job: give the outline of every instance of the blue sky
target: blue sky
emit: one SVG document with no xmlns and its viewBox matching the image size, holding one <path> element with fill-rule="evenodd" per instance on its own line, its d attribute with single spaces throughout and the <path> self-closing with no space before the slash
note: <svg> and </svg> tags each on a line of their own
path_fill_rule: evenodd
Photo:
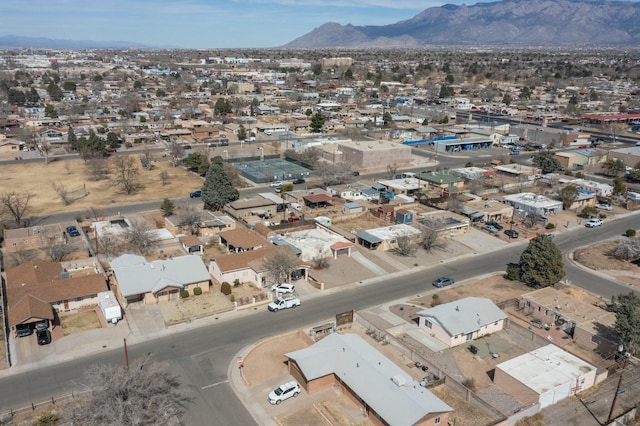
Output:
<svg viewBox="0 0 640 426">
<path fill-rule="evenodd" d="M 462 0 L 440 1 L 436 0 L 156 0 L 1 0 L 0 17 L 0 35 L 13 35 L 59 39 L 110 41 L 126 41 L 161 47 L 172 46 L 187 48 L 275 47 L 285 44 L 327 22 L 358 25 L 384 25 L 411 18 L 426 8 L 447 3 L 462 4 Z"/>
</svg>

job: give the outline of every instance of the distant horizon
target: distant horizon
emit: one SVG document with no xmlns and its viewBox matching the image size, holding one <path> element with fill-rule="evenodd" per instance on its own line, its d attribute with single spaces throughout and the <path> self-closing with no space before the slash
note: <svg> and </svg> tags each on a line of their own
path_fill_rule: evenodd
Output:
<svg viewBox="0 0 640 426">
<path fill-rule="evenodd" d="M 45 38 L 59 40 L 132 43 L 152 48 L 205 49 L 248 48 L 275 48 L 286 44 L 328 22 L 336 22 L 342 25 L 386 25 L 410 19 L 427 8 L 451 4 L 459 5 L 496 2 L 496 0 L 480 0 L 472 3 L 461 0 L 352 0 L 348 2 L 337 0 L 228 0 L 214 3 L 210 0 L 110 0 L 106 2 L 71 0 L 33 0 L 26 2 L 19 0 L 4 0 L 0 26 L 3 36 L 9 35 L 21 37 Z"/>
</svg>

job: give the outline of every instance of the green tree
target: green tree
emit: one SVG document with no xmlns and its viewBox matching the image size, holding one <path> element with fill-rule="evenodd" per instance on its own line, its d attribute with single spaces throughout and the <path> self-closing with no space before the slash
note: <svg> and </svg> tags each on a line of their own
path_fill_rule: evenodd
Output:
<svg viewBox="0 0 640 426">
<path fill-rule="evenodd" d="M 167 198 L 164 198 L 161 204 L 160 209 L 161 210 L 164 217 L 170 216 L 170 215 L 174 213 L 175 209 L 175 205 L 174 202 Z"/>
<path fill-rule="evenodd" d="M 317 64 L 313 64 L 312 69 L 311 69 L 313 74 L 317 77 L 321 75 L 322 73 L 322 65 L 319 63 L 315 63 Z"/>
<path fill-rule="evenodd" d="M 614 329 L 618 335 L 626 351 L 636 354 L 640 348 L 640 299 L 635 293 L 631 292 L 626 295 L 620 295 L 614 301 L 616 321 L 614 325 Z"/>
<path fill-rule="evenodd" d="M 35 104 L 39 103 L 41 99 L 37 91 L 32 87 L 26 95 L 26 102 L 31 104 Z"/>
<path fill-rule="evenodd" d="M 444 84 L 442 84 L 440 89 L 439 96 L 441 98 L 445 98 L 454 96 L 454 90 L 451 86 Z"/>
<path fill-rule="evenodd" d="M 512 100 L 511 96 L 509 94 L 505 94 L 503 97 L 502 102 L 503 103 L 508 106 L 511 104 Z"/>
<path fill-rule="evenodd" d="M 559 170 L 561 166 L 559 162 L 554 157 L 553 159 L 552 153 L 547 151 L 536 154 L 533 158 L 533 164 L 541 169 L 543 173 L 553 173 Z"/>
<path fill-rule="evenodd" d="M 232 108 L 230 104 L 227 99 L 223 98 L 218 98 L 214 106 L 214 113 L 217 115 L 224 115 L 228 114 L 232 112 Z"/>
<path fill-rule="evenodd" d="M 77 88 L 77 84 L 72 81 L 65 81 L 63 84 L 63 89 L 66 91 L 75 92 Z"/>
<path fill-rule="evenodd" d="M 159 88 L 158 88 L 155 93 L 156 97 L 161 98 L 166 96 L 166 92 L 163 89 Z"/>
<path fill-rule="evenodd" d="M 12 104 L 19 106 L 23 106 L 26 102 L 26 96 L 24 92 L 22 90 L 18 89 L 11 88 L 8 92 L 8 98 L 7 98 L 9 103 Z"/>
<path fill-rule="evenodd" d="M 616 159 L 608 159 L 602 166 L 603 170 L 607 176 L 614 177 L 618 177 L 622 175 L 626 170 L 625 164 L 622 160 Z"/>
<path fill-rule="evenodd" d="M 320 112 L 316 112 L 313 116 L 310 124 L 310 128 L 315 132 L 319 132 L 320 130 L 324 125 L 325 120 L 323 116 Z"/>
<path fill-rule="evenodd" d="M 595 89 L 591 89 L 589 97 L 590 101 L 598 101 L 598 95 Z"/>
<path fill-rule="evenodd" d="M 73 127 L 69 126 L 68 129 L 67 141 L 70 146 L 74 149 L 77 149 L 77 137 L 75 134 Z"/>
<path fill-rule="evenodd" d="M 117 148 L 119 144 L 120 143 L 119 138 L 116 134 L 112 132 L 108 132 L 106 136 L 106 143 L 112 148 Z"/>
<path fill-rule="evenodd" d="M 64 95 L 63 91 L 62 91 L 58 85 L 52 82 L 48 84 L 48 86 L 47 90 L 50 97 L 53 101 L 60 101 L 63 99 Z"/>
<path fill-rule="evenodd" d="M 133 86 L 135 90 L 140 90 L 143 86 L 142 82 L 138 80 L 136 80 Z"/>
<path fill-rule="evenodd" d="M 539 235 L 531 240 L 528 246 L 521 254 L 520 259 L 521 280 L 529 285 L 545 287 L 553 285 L 560 281 L 565 275 L 562 257 L 562 254 L 551 238 L 543 235 Z"/>
<path fill-rule="evenodd" d="M 237 136 L 239 140 L 243 141 L 247 139 L 247 132 L 244 126 L 242 125 L 240 125 L 238 129 Z"/>
<path fill-rule="evenodd" d="M 344 78 L 347 80 L 352 80 L 353 78 L 353 71 L 349 68 L 345 71 L 344 76 Z"/>
<path fill-rule="evenodd" d="M 393 119 L 391 114 L 387 111 L 385 111 L 383 115 L 383 126 L 386 127 L 390 126 L 393 122 Z"/>
<path fill-rule="evenodd" d="M 454 82 L 454 76 L 451 74 L 447 74 L 445 80 L 447 84 L 453 84 Z"/>
<path fill-rule="evenodd" d="M 625 193 L 626 191 L 626 187 L 624 179 L 621 177 L 617 177 L 612 180 L 613 185 L 613 193 L 616 195 L 621 195 Z"/>
<path fill-rule="evenodd" d="M 57 118 L 58 116 L 58 114 L 55 108 L 52 104 L 47 104 L 45 107 L 45 116 L 51 118 Z"/>
<path fill-rule="evenodd" d="M 563 209 L 567 209 L 577 200 L 578 196 L 578 191 L 576 185 L 567 185 L 559 191 L 559 197 L 563 204 Z"/>
<path fill-rule="evenodd" d="M 574 105 L 574 106 L 578 104 L 578 100 L 577 95 L 573 94 L 569 100 L 568 104 L 570 105 Z"/>
<path fill-rule="evenodd" d="M 202 197 L 205 209 L 214 210 L 220 210 L 226 204 L 238 198 L 238 193 L 233 186 L 230 178 L 224 170 L 223 165 L 218 161 L 214 161 L 208 169 L 202 191 Z"/>
<path fill-rule="evenodd" d="M 529 87 L 527 86 L 525 86 L 521 89 L 520 94 L 520 98 L 527 100 L 529 100 L 531 97 L 532 93 Z"/>
</svg>

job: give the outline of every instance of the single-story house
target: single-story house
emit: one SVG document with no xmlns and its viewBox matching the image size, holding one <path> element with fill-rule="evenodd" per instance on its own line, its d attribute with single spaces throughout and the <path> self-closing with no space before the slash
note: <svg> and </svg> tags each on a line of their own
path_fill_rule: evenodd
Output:
<svg viewBox="0 0 640 426">
<path fill-rule="evenodd" d="M 164 219 L 165 228 L 174 235 L 195 233 L 204 240 L 209 240 L 213 238 L 217 238 L 218 233 L 227 230 L 236 229 L 236 221 L 228 215 L 222 214 L 217 214 L 207 211 L 202 211 L 198 221 L 192 225 L 182 224 L 183 221 L 178 214 L 167 216 Z"/>
<path fill-rule="evenodd" d="M 427 229 L 434 230 L 444 236 L 448 236 L 463 235 L 469 231 L 470 223 L 469 219 L 461 215 L 447 211 L 435 211 L 417 214 L 415 222 L 418 228 L 423 227 Z"/>
<path fill-rule="evenodd" d="M 592 387 L 596 381 L 596 367 L 552 344 L 550 344 L 530 352 L 496 365 L 494 376 L 494 383 L 506 392 L 525 404 L 540 404 L 541 409 Z"/>
<path fill-rule="evenodd" d="M 523 313 L 548 325 L 559 327 L 581 347 L 595 351 L 605 357 L 615 353 L 620 339 L 614 331 L 615 320 L 615 313 L 607 311 L 591 303 L 579 299 L 574 293 L 549 287 L 545 287 L 522 295 L 519 303 L 519 307 Z"/>
<path fill-rule="evenodd" d="M 343 392 L 344 396 L 360 407 L 371 423 L 396 426 L 417 425 L 446 425 L 453 409 L 427 389 L 421 386 L 398 366 L 366 342 L 359 335 L 333 333 L 321 339 L 310 347 L 285 354 L 288 360 L 289 373 L 311 394 L 333 387 Z"/>
<path fill-rule="evenodd" d="M 254 215 L 269 218 L 273 217 L 277 212 L 278 204 L 272 200 L 261 197 L 255 197 L 255 198 L 239 200 L 229 203 L 224 206 L 224 210 L 230 215 L 236 219 L 240 219 L 245 217 Z"/>
<path fill-rule="evenodd" d="M 204 245 L 198 237 L 194 235 L 189 235 L 187 236 L 179 237 L 179 242 L 185 251 L 190 254 L 198 254 L 202 255 L 204 252 Z"/>
<path fill-rule="evenodd" d="M 67 236 L 65 230 L 60 224 L 51 224 L 49 225 L 40 225 L 31 227 L 14 229 L 4 229 L 4 247 L 9 252 L 15 252 L 23 250 L 41 249 L 56 245 L 67 244 Z"/>
<path fill-rule="evenodd" d="M 182 290 L 187 290 L 192 296 L 194 288 L 199 287 L 204 292 L 208 292 L 211 284 L 211 278 L 200 256 L 182 256 L 152 261 L 147 261 L 143 256 L 124 254 L 113 260 L 110 265 L 115 279 L 112 283 L 112 288 L 119 299 L 124 305 L 141 301 L 146 304 L 178 299 Z"/>
<path fill-rule="evenodd" d="M 464 187 L 464 180 L 447 170 L 434 172 L 424 172 L 419 174 L 419 179 L 428 182 L 428 187 L 432 192 L 438 196 L 447 196 L 461 192 Z"/>
<path fill-rule="evenodd" d="M 229 252 L 239 252 L 259 249 L 267 246 L 268 242 L 266 239 L 256 232 L 250 229 L 244 228 L 236 228 L 236 229 L 224 231 L 219 233 L 220 243 L 226 247 Z"/>
<path fill-rule="evenodd" d="M 531 193 L 518 193 L 502 196 L 505 203 L 513 207 L 517 210 L 526 214 L 534 214 L 540 216 L 547 216 L 563 211 L 563 203 L 560 201 L 550 199 L 543 195 Z"/>
<path fill-rule="evenodd" d="M 498 331 L 502 330 L 507 320 L 507 315 L 493 303 L 490 299 L 477 297 L 469 297 L 423 310 L 418 312 L 419 318 L 418 327 L 444 343 L 450 348 Z"/>
<path fill-rule="evenodd" d="M 398 247 L 398 239 L 407 237 L 412 240 L 416 240 L 423 234 L 418 230 L 406 224 L 397 224 L 389 226 L 377 228 L 359 232 L 356 235 L 357 239 L 357 243 L 368 249 L 373 250 L 380 248 L 385 251 L 394 249 Z"/>
<path fill-rule="evenodd" d="M 9 328 L 15 331 L 16 325 L 31 324 L 43 319 L 54 320 L 54 312 L 71 311 L 85 306 L 98 304 L 97 294 L 108 290 L 104 274 L 92 265 L 78 272 L 65 269 L 60 263 L 40 260 L 32 260 L 6 271 L 6 289 L 7 317 Z"/>
</svg>

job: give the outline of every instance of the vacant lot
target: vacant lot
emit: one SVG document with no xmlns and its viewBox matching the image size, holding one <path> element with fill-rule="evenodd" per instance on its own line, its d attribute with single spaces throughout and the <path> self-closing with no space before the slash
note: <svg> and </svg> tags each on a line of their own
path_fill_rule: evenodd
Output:
<svg viewBox="0 0 640 426">
<path fill-rule="evenodd" d="M 60 318 L 61 325 L 65 336 L 75 333 L 100 328 L 101 325 L 95 310 L 88 311 L 70 315 L 62 316 Z"/>
<path fill-rule="evenodd" d="M 112 204 L 124 204 L 182 196 L 188 194 L 191 190 L 201 187 L 203 182 L 202 178 L 181 168 L 174 168 L 167 162 L 152 162 L 152 169 L 145 169 L 137 162 L 138 172 L 137 179 L 141 188 L 131 195 L 125 194 L 119 186 L 114 184 L 115 172 L 112 166 L 104 179 L 95 181 L 85 162 L 79 159 L 54 161 L 48 164 L 40 163 L 31 163 L 2 165 L 3 184 L 3 193 L 9 190 L 22 194 L 33 194 L 26 216 L 34 216 L 108 206 Z M 66 207 L 52 187 L 54 183 L 62 186 L 69 194 L 72 202 Z M 164 186 L 161 177 L 162 172 L 168 173 L 168 177 Z"/>
</svg>

